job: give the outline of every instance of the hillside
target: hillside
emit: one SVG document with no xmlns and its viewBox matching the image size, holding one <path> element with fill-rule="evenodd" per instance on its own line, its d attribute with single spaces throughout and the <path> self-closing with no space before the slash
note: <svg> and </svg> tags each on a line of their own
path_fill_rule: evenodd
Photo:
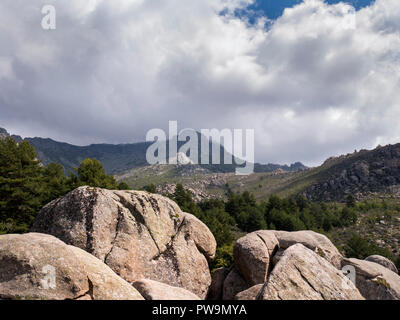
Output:
<svg viewBox="0 0 400 320">
<path fill-rule="evenodd" d="M 73 167 L 77 167 L 82 160 L 88 158 L 95 158 L 102 162 L 107 173 L 112 174 L 120 173 L 135 167 L 142 166 L 146 164 L 145 154 L 149 143 L 123 144 L 118 145 L 104 144 L 95 144 L 87 146 L 77 146 L 65 143 L 55 141 L 51 139 L 35 138 L 25 138 L 29 143 L 35 147 L 39 159 L 45 164 L 52 162 L 56 162 L 62 164 L 66 171 L 71 171 Z"/>
<path fill-rule="evenodd" d="M 249 191 L 253 193 L 257 200 L 262 200 L 273 194 L 285 197 L 303 193 L 310 201 L 342 201 L 351 193 L 358 199 L 379 196 L 398 196 L 400 192 L 400 144 L 380 146 L 373 150 L 363 150 L 338 157 L 329 158 L 321 166 L 309 169 L 299 162 L 291 165 L 263 164 L 255 163 L 255 173 L 248 176 L 238 176 L 234 174 L 235 166 L 230 164 L 210 165 L 181 164 L 175 165 L 155 165 L 149 166 L 146 161 L 146 151 L 150 143 L 140 143 L 115 145 L 109 144 L 95 144 L 87 146 L 78 146 L 43 138 L 24 138 L 35 147 L 39 159 L 46 165 L 53 161 L 62 164 L 67 172 L 78 166 L 81 161 L 86 158 L 95 158 L 102 162 L 107 173 L 116 175 L 117 179 L 126 182 L 132 188 L 139 189 L 152 183 L 163 189 L 165 185 L 181 183 L 201 194 L 203 198 L 217 197 L 223 199 L 228 191 L 237 192 Z M 5 129 L 0 129 L 0 137 L 10 136 Z M 225 152 L 223 146 L 217 145 L 221 155 Z M 11 136 L 18 141 L 23 139 L 18 136 Z M 184 143 L 180 141 L 178 148 Z"/>
<path fill-rule="evenodd" d="M 358 199 L 363 199 L 371 197 L 398 197 L 400 188 L 400 144 L 393 145 L 380 146 L 373 150 L 363 150 L 349 154 L 330 158 L 318 167 L 299 172 L 261 175 L 254 175 L 247 177 L 235 177 L 229 180 L 234 191 L 244 188 L 255 193 L 258 199 L 275 193 L 281 196 L 288 196 L 303 193 L 310 201 L 344 201 L 348 194 L 352 194 Z"/>
<path fill-rule="evenodd" d="M 258 201 L 263 200 L 272 194 L 285 197 L 303 194 L 311 201 L 344 201 L 348 194 L 352 194 L 358 199 L 381 197 L 398 197 L 400 193 L 400 144 L 378 147 L 373 150 L 363 150 L 338 157 L 329 158 L 321 166 L 304 170 L 291 172 L 278 168 L 271 172 L 256 172 L 248 176 L 237 176 L 233 174 L 220 174 L 216 175 L 211 172 L 203 172 L 191 175 L 180 174 L 185 170 L 170 167 L 166 167 L 162 171 L 137 169 L 133 170 L 117 178 L 126 182 L 132 187 L 139 188 L 151 183 L 162 185 L 174 183 L 182 183 L 189 188 L 195 189 L 199 188 L 211 197 L 223 198 L 228 190 L 237 193 L 248 191 L 253 193 Z"/>
<path fill-rule="evenodd" d="M 304 193 L 311 200 L 317 200 L 332 201 L 343 200 L 348 194 L 352 194 L 359 198 L 364 198 L 372 195 L 383 194 L 396 196 L 399 194 L 400 180 L 400 144 L 394 145 L 380 146 L 375 149 L 370 151 L 362 150 L 347 156 L 343 156 L 339 158 L 326 160 L 325 166 L 329 166 L 324 175 L 319 178 L 318 182 L 307 188 Z"/>
</svg>

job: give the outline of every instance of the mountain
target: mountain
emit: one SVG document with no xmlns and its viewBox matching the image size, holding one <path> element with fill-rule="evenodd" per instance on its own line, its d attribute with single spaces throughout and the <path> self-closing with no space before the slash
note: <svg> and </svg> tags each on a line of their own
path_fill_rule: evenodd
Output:
<svg viewBox="0 0 400 320">
<path fill-rule="evenodd" d="M 0 139 L 4 138 L 10 135 L 8 133 L 4 128 L 0 128 Z"/>
<path fill-rule="evenodd" d="M 345 201 L 348 195 L 353 194 L 357 200 L 380 197 L 389 198 L 400 198 L 400 144 L 393 145 L 380 146 L 373 150 L 363 150 L 342 156 L 329 158 L 320 166 L 303 170 L 294 170 L 302 164 L 295 164 L 291 166 L 291 170 L 284 170 L 273 165 L 256 165 L 256 173 L 246 176 L 238 176 L 233 173 L 229 173 L 195 170 L 195 166 L 179 166 L 175 167 L 167 166 L 148 167 L 134 169 L 116 178 L 128 183 L 132 188 L 140 188 L 151 183 L 159 186 L 163 194 L 174 189 L 174 185 L 181 183 L 188 189 L 193 190 L 194 197 L 199 200 L 211 197 L 224 198 L 228 192 L 240 193 L 248 191 L 254 194 L 257 200 L 261 201 L 266 199 L 273 194 L 283 197 L 295 196 L 301 194 L 305 196 L 312 201 Z M 268 172 L 262 172 L 259 167 L 271 170 Z"/>
<path fill-rule="evenodd" d="M 254 168 L 255 174 L 247 176 L 238 176 L 234 175 L 236 164 L 219 164 L 199 165 L 193 164 L 186 154 L 178 153 L 178 165 L 155 165 L 149 166 L 146 160 L 146 150 L 152 144 L 148 142 L 116 145 L 110 144 L 95 144 L 87 146 L 78 146 L 37 137 L 24 139 L 34 146 L 41 161 L 46 165 L 52 162 L 61 163 L 68 172 L 86 158 L 96 158 L 103 163 L 107 173 L 117 175 L 118 180 L 126 181 L 131 187 L 139 188 L 150 183 L 158 185 L 177 183 L 183 183 L 194 189 L 201 189 L 201 192 L 222 196 L 229 190 L 235 192 L 251 191 L 260 200 L 272 194 L 283 196 L 302 194 L 312 201 L 344 201 L 348 194 L 352 194 L 357 198 L 367 197 L 371 195 L 400 195 L 400 144 L 380 146 L 373 150 L 365 150 L 327 159 L 321 166 L 309 169 L 299 162 L 290 165 L 264 164 L 255 164 Z M 225 150 L 222 145 L 217 145 L 222 161 Z M 11 135 L 4 129 L 0 128 L 0 138 Z M 13 135 L 14 140 L 22 141 L 21 137 Z M 209 151 L 213 150 L 214 142 L 210 142 Z M 185 142 L 178 142 L 178 150 Z M 200 158 L 201 150 L 199 146 L 198 153 Z M 210 152 L 210 161 L 213 153 Z"/>
<path fill-rule="evenodd" d="M 373 150 L 363 150 L 342 156 L 329 158 L 320 166 L 297 172 L 256 174 L 248 177 L 230 177 L 227 182 L 233 192 L 249 191 L 255 194 L 256 198 L 260 200 L 264 199 L 270 195 L 275 194 L 284 197 L 302 194 L 312 201 L 345 201 L 348 195 L 352 194 L 358 199 L 381 197 L 393 197 L 400 198 L 400 143 L 395 145 L 379 146 Z"/>
<path fill-rule="evenodd" d="M 6 129 L 0 127 L 0 139 L 3 139 L 7 137 L 12 137 L 15 141 L 20 142 L 23 140 L 20 136 L 14 135 L 10 135 L 7 131 Z"/>
<path fill-rule="evenodd" d="M 305 189 L 304 194 L 311 200 L 316 201 L 335 201 L 342 200 L 349 194 L 355 195 L 356 197 L 360 198 L 377 193 L 391 194 L 393 195 L 400 194 L 400 144 L 395 145 L 379 146 L 375 149 L 370 151 L 366 150 L 362 150 L 346 156 L 329 159 L 322 165 L 327 168 L 320 173 L 320 177 L 317 182 Z"/>
<path fill-rule="evenodd" d="M 52 162 L 61 163 L 67 172 L 78 166 L 83 159 L 88 158 L 95 158 L 102 162 L 107 173 L 110 174 L 121 174 L 133 169 L 149 165 L 146 159 L 146 150 L 152 143 L 146 142 L 127 144 L 94 144 L 87 146 L 78 146 L 62 142 L 55 141 L 49 138 L 41 138 L 39 137 L 22 139 L 20 136 L 12 136 L 15 140 L 20 141 L 25 140 L 35 147 L 39 159 L 46 165 Z M 198 165 L 210 172 L 223 172 L 228 173 L 235 172 L 236 164 L 223 164 L 225 148 L 218 144 L 215 149 L 220 151 L 220 157 L 222 164 Z M 296 171 L 308 168 L 302 164 L 298 162 L 292 165 L 262 164 L 255 164 L 255 172 L 270 172 L 280 169 L 286 171 Z M 209 148 L 210 152 L 209 159 L 211 164 L 213 146 L 215 146 L 215 142 L 209 142 Z M 0 128 L 0 137 L 11 136 L 4 128 Z M 188 159 L 185 154 L 177 153 L 181 161 L 184 158 Z M 178 149 L 186 143 L 186 141 L 178 141 Z M 199 145 L 198 154 L 199 156 L 198 163 L 200 163 L 201 148 Z M 168 149 L 170 141 L 167 141 L 167 159 L 169 158 Z M 200 135 L 198 132 L 198 138 L 200 142 Z"/>
<path fill-rule="evenodd" d="M 147 164 L 145 154 L 150 143 L 121 144 L 117 145 L 107 144 L 94 144 L 87 146 L 77 146 L 66 143 L 58 142 L 51 139 L 35 138 L 26 138 L 25 140 L 35 147 L 39 159 L 46 165 L 51 162 L 56 162 L 62 164 L 66 171 L 71 171 L 73 167 L 77 167 L 84 158 L 95 158 L 102 162 L 107 173 L 111 174 L 115 174 L 123 172 L 132 168 L 142 166 Z"/>
</svg>

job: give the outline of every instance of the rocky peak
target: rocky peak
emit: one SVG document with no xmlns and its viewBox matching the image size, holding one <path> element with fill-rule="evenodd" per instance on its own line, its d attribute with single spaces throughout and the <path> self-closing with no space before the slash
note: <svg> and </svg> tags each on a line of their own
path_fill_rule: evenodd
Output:
<svg viewBox="0 0 400 320">
<path fill-rule="evenodd" d="M 6 137 L 10 136 L 6 129 L 0 127 L 0 139 L 6 138 Z"/>
</svg>

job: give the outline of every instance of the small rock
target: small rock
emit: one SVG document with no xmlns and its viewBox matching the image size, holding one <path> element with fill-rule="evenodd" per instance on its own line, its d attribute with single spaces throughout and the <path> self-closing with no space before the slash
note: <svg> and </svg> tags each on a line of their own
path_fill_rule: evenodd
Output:
<svg viewBox="0 0 400 320">
<path fill-rule="evenodd" d="M 177 287 L 173 287 L 162 283 L 147 279 L 143 279 L 133 283 L 133 285 L 141 294 L 146 300 L 200 300 L 200 298 L 194 294 L 189 291 L 182 288 Z"/>
<path fill-rule="evenodd" d="M 234 299 L 237 300 L 257 300 L 258 297 L 264 285 L 265 284 L 258 284 L 244 291 L 237 293 Z"/>
</svg>

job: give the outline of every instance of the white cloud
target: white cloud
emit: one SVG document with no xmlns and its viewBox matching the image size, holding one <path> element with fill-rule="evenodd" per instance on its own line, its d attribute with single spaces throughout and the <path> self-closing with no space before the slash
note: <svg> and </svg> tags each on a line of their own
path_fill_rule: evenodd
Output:
<svg viewBox="0 0 400 320">
<path fill-rule="evenodd" d="M 0 5 L 0 125 L 23 135 L 42 135 L 81 144 L 93 142 L 126 142 L 143 140 L 148 128 L 167 127 L 169 120 L 178 120 L 181 127 L 208 128 L 255 128 L 256 152 L 259 161 L 283 162 L 302 161 L 315 164 L 334 154 L 345 153 L 354 149 L 392 142 L 400 133 L 398 122 L 400 110 L 399 76 L 400 72 L 400 3 L 396 0 L 377 0 L 375 4 L 355 13 L 355 29 L 352 8 L 344 4 L 328 5 L 319 0 L 308 0 L 286 12 L 266 30 L 262 21 L 254 26 L 232 15 L 233 10 L 253 1 L 201 0 L 183 1 L 171 0 L 131 0 L 51 1 L 57 10 L 57 30 L 48 32 L 40 28 L 42 1 L 3 0 Z M 229 12 L 223 16 L 218 14 L 227 6 Z"/>
</svg>

